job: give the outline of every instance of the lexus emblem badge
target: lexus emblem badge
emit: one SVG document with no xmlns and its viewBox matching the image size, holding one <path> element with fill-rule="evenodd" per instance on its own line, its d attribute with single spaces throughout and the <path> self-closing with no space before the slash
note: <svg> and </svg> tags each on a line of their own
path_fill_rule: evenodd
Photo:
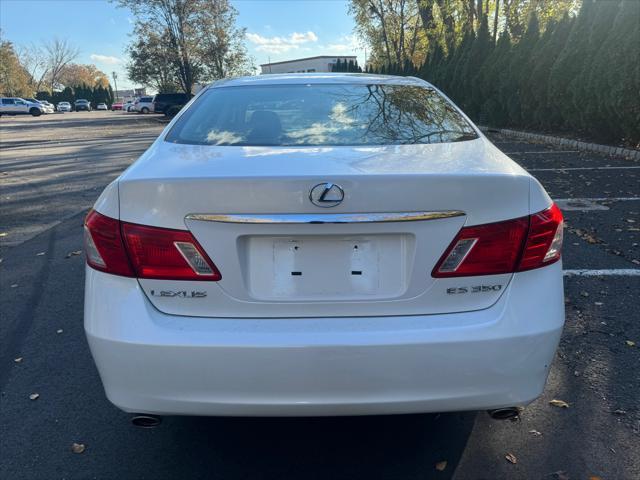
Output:
<svg viewBox="0 0 640 480">
<path fill-rule="evenodd" d="M 315 205 L 322 208 L 327 208 L 339 205 L 344 200 L 344 192 L 341 186 L 328 182 L 315 185 L 311 190 L 309 196 L 310 201 Z"/>
</svg>

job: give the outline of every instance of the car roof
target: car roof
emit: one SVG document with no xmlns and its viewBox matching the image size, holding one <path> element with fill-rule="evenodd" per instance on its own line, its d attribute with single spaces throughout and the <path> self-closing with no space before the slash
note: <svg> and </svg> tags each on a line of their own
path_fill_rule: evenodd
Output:
<svg viewBox="0 0 640 480">
<path fill-rule="evenodd" d="M 406 85 L 421 86 L 431 86 L 427 81 L 414 77 L 406 77 L 386 75 L 379 75 L 360 73 L 288 73 L 286 74 L 269 74 L 231 78 L 218 81 L 210 85 L 209 88 L 262 85 L 293 85 L 298 84 L 302 85 L 311 84 L 359 84 L 363 85 L 378 84 Z"/>
</svg>

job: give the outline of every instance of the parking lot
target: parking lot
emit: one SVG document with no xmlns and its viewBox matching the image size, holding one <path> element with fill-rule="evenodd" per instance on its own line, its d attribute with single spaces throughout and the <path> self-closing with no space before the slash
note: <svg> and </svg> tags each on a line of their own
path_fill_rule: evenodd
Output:
<svg viewBox="0 0 640 480">
<path fill-rule="evenodd" d="M 163 117 L 108 111 L 0 118 L 0 365 L 0 479 L 166 479 L 189 478 L 226 479 L 586 479 L 640 479 L 640 274 L 640 161 L 556 149 L 548 145 L 518 141 L 490 133 L 497 146 L 534 174 L 563 208 L 566 220 L 564 258 L 567 325 L 544 394 L 524 411 L 517 421 L 495 421 L 484 412 L 342 418 L 165 418 L 159 428 L 144 430 L 131 426 L 128 416 L 107 402 L 83 333 L 84 259 L 82 253 L 82 219 L 103 188 L 144 151 L 166 124 Z M 71 452 L 73 442 L 85 445 L 84 453 Z M 550 400 L 563 400 L 569 408 L 551 405 Z"/>
</svg>

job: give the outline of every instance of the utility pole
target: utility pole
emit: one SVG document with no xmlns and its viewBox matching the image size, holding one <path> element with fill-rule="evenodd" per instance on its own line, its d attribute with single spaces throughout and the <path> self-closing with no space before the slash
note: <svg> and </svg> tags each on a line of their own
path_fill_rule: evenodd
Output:
<svg viewBox="0 0 640 480">
<path fill-rule="evenodd" d="M 117 102 L 118 98 L 117 79 L 117 74 L 114 70 L 112 73 L 113 80 L 114 80 L 115 91 L 114 100 L 113 98 L 114 103 Z"/>
</svg>

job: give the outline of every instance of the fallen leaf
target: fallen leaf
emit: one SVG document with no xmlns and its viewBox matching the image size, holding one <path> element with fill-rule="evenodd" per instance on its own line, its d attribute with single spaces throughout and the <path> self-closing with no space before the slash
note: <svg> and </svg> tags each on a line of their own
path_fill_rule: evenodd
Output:
<svg viewBox="0 0 640 480">
<path fill-rule="evenodd" d="M 9 287 L 14 288 L 15 288 L 19 286 L 18 284 L 13 284 Z"/>
<path fill-rule="evenodd" d="M 436 462 L 435 469 L 439 471 L 443 471 L 446 469 L 447 465 L 447 461 L 441 461 L 437 463 Z"/>
<path fill-rule="evenodd" d="M 23 359 L 23 357 L 17 357 L 19 358 L 15 358 L 14 361 L 16 363 L 21 363 Z"/>
<path fill-rule="evenodd" d="M 35 400 L 39 398 L 39 394 L 37 393 L 33 393 L 29 395 L 30 400 Z"/>
<path fill-rule="evenodd" d="M 635 346 L 635 342 L 630 340 L 626 340 L 625 342 L 628 346 L 632 347 Z"/>
<path fill-rule="evenodd" d="M 589 293 L 585 291 L 581 291 L 583 292 L 580 292 L 580 295 L 584 297 L 588 297 L 589 295 Z"/>
<path fill-rule="evenodd" d="M 73 256 L 77 256 L 81 255 L 82 251 L 80 250 L 76 250 L 78 251 L 73 251 L 68 253 L 65 258 L 69 258 Z"/>
<path fill-rule="evenodd" d="M 529 431 L 529 433 L 535 436 L 539 436 L 543 434 L 542 433 L 534 429 L 533 429 Z"/>
<path fill-rule="evenodd" d="M 625 410 L 621 409 L 617 409 L 612 412 L 612 413 L 616 415 L 625 415 L 627 412 Z"/>
<path fill-rule="evenodd" d="M 45 254 L 45 252 L 40 252 L 35 255 L 37 256 L 44 256 Z"/>
<path fill-rule="evenodd" d="M 6 232 L 2 232 L 1 234 L 0 232 L 0 237 L 4 237 L 8 235 Z"/>
<path fill-rule="evenodd" d="M 80 454 L 84 452 L 86 447 L 85 446 L 84 444 L 74 442 L 71 447 L 72 452 L 76 454 Z"/>
<path fill-rule="evenodd" d="M 517 463 L 517 459 L 515 455 L 512 453 L 508 453 L 505 455 L 505 459 L 509 462 L 513 464 L 515 464 Z"/>
<path fill-rule="evenodd" d="M 55 332 L 58 334 L 59 334 L 63 333 L 63 329 L 59 329 Z"/>
<path fill-rule="evenodd" d="M 625 220 L 629 223 L 635 223 L 635 220 L 631 219 L 627 219 Z"/>
<path fill-rule="evenodd" d="M 561 408 L 569 408 L 569 404 L 562 400 L 556 399 L 554 399 L 549 402 L 552 406 L 555 406 Z"/>
<path fill-rule="evenodd" d="M 597 306 L 602 306 L 603 304 L 603 302 L 595 302 L 593 303 Z"/>
</svg>

